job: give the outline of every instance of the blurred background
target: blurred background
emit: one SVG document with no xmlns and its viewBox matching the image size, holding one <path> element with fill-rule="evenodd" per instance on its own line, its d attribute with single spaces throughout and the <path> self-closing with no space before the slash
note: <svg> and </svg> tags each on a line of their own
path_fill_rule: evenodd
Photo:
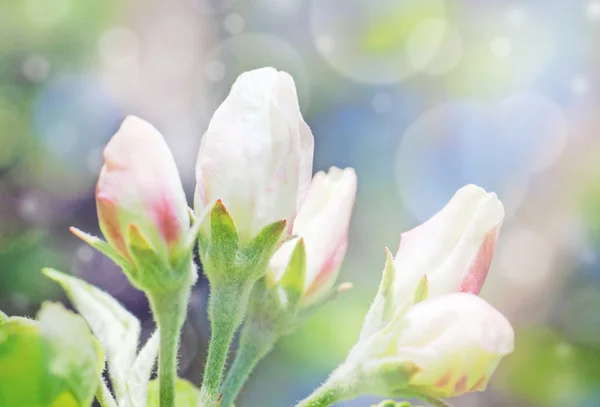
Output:
<svg viewBox="0 0 600 407">
<path fill-rule="evenodd" d="M 99 235 L 93 192 L 102 160 L 102 148 L 127 114 L 141 115 L 159 128 L 173 150 L 191 203 L 197 149 L 211 116 L 240 72 L 267 65 L 290 72 L 296 80 L 302 111 L 315 136 L 315 170 L 351 166 L 358 170 L 359 188 L 348 253 L 339 279 L 354 282 L 354 289 L 320 311 L 305 327 L 283 341 L 259 367 L 243 391 L 238 407 L 289 406 L 306 395 L 338 365 L 357 338 L 362 319 L 376 291 L 384 261 L 384 246 L 395 252 L 401 232 L 419 224 L 441 208 L 459 187 L 470 182 L 497 192 L 507 208 L 507 215 L 483 297 L 508 316 L 517 332 L 516 351 L 502 363 L 487 391 L 452 400 L 456 406 L 600 406 L 600 135 L 600 1 L 565 0 L 0 0 L 0 309 L 11 315 L 34 316 L 42 300 L 64 299 L 57 285 L 39 274 L 45 265 L 71 272 L 110 292 L 142 320 L 146 338 L 154 327 L 144 295 L 132 288 L 114 264 L 67 232 L 70 224 Z M 181 374 L 199 386 L 209 335 L 205 311 L 208 286 L 202 278 L 195 288 L 183 336 L 180 363 Z M 365 407 L 377 399 L 365 398 L 339 405 Z"/>
</svg>

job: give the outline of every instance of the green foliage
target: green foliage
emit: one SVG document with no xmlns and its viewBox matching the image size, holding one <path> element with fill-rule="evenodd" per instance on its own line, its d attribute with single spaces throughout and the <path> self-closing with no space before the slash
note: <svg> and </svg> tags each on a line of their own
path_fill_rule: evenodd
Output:
<svg viewBox="0 0 600 407">
<path fill-rule="evenodd" d="M 83 281 L 52 269 L 44 269 L 43 271 L 47 276 L 60 284 L 64 289 L 77 310 L 81 313 L 100 342 L 107 357 L 108 370 L 118 398 L 126 393 L 126 379 L 135 359 L 140 333 L 140 324 L 136 317 L 123 308 L 114 298 L 97 288 L 90 285 Z"/>
<path fill-rule="evenodd" d="M 199 398 L 200 391 L 191 383 L 183 379 L 178 379 L 176 383 L 176 398 L 175 407 L 197 407 Z M 153 380 L 149 382 L 148 393 L 148 407 L 159 407 L 159 384 L 157 380 Z"/>
<path fill-rule="evenodd" d="M 101 371 L 104 363 L 102 352 L 82 318 L 64 309 L 61 305 L 45 303 L 39 314 L 39 322 L 17 317 L 10 318 L 0 326 L 0 405 L 5 406 L 34 407 L 86 407 L 90 406 L 99 383 Z"/>
</svg>

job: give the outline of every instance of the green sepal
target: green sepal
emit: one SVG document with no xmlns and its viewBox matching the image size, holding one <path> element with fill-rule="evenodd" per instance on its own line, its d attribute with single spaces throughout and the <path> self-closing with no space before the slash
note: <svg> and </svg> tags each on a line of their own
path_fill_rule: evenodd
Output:
<svg viewBox="0 0 600 407">
<path fill-rule="evenodd" d="M 275 251 L 281 241 L 281 236 L 286 227 L 286 220 L 280 220 L 272 223 L 264 227 L 249 243 L 242 251 L 243 258 L 249 269 L 256 271 L 253 277 L 257 279 L 263 276 L 266 272 L 266 267 L 272 255 Z"/>
<path fill-rule="evenodd" d="M 427 299 L 429 296 L 429 284 L 428 279 L 426 275 L 423 275 L 423 276 L 419 282 L 415 291 L 414 300 L 414 304 L 416 304 Z"/>
<path fill-rule="evenodd" d="M 390 319 L 394 312 L 394 284 L 396 276 L 396 270 L 394 264 L 392 255 L 388 248 L 385 248 L 386 256 L 386 261 L 380 285 L 373 303 L 367 312 L 359 338 L 363 340 L 386 324 Z"/>
<path fill-rule="evenodd" d="M 176 382 L 176 396 L 175 407 L 197 407 L 200 393 L 200 390 L 187 380 L 180 378 Z M 159 407 L 159 384 L 157 380 L 153 380 L 149 382 L 148 393 L 148 407 Z"/>
<path fill-rule="evenodd" d="M 413 407 L 410 403 L 405 401 L 397 402 L 393 400 L 385 400 L 376 405 L 371 406 L 374 407 Z M 419 406 L 414 406 L 417 407 Z"/>
<path fill-rule="evenodd" d="M 411 379 L 416 374 L 423 370 L 415 364 L 392 357 L 386 358 L 373 360 L 375 361 L 365 363 L 362 368 L 360 383 L 364 388 L 363 393 L 370 393 L 378 395 L 392 397 L 401 396 L 405 393 Z"/>
<path fill-rule="evenodd" d="M 133 274 L 134 270 L 131 263 L 112 246 L 105 241 L 97 237 L 82 231 L 79 228 L 71 227 L 68 229 L 76 236 L 112 260 L 125 271 Z"/>
<path fill-rule="evenodd" d="M 187 258 L 188 262 L 181 265 L 179 269 L 175 269 L 162 258 L 154 249 L 149 242 L 141 233 L 139 229 L 136 225 L 130 225 L 128 229 L 128 238 L 129 242 L 128 249 L 138 271 L 132 275 L 128 275 L 130 280 L 137 288 L 146 292 L 161 293 L 166 293 L 175 291 L 185 286 L 191 286 L 196 277 L 195 268 L 192 263 L 191 259 L 191 255 Z"/>
<path fill-rule="evenodd" d="M 300 238 L 293 250 L 286 269 L 278 284 L 280 288 L 284 291 L 287 302 L 286 306 L 290 309 L 296 309 L 304 291 L 306 270 L 306 253 L 304 239 Z"/>
<path fill-rule="evenodd" d="M 210 234 L 211 232 L 209 254 L 212 264 L 217 268 L 222 269 L 228 268 L 235 259 L 238 249 L 239 240 L 234 221 L 220 199 L 215 204 L 210 212 Z"/>
</svg>

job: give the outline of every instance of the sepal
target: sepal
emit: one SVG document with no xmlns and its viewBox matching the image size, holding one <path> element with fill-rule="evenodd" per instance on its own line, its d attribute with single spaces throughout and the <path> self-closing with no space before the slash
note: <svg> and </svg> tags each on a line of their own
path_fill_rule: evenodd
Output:
<svg viewBox="0 0 600 407">
<path fill-rule="evenodd" d="M 391 253 L 387 247 L 385 248 L 386 258 L 386 262 L 384 268 L 381 282 L 377 293 L 373 302 L 366 315 L 360 335 L 358 340 L 363 340 L 384 326 L 391 318 L 395 308 L 394 299 L 394 288 L 396 276 L 396 269 L 394 264 L 394 260 Z"/>
<path fill-rule="evenodd" d="M 97 237 L 82 231 L 75 227 L 70 227 L 69 230 L 76 236 L 92 247 L 100 252 L 112 260 L 126 272 L 133 273 L 134 270 L 129 260 L 120 254 L 115 248 L 105 241 Z"/>
</svg>

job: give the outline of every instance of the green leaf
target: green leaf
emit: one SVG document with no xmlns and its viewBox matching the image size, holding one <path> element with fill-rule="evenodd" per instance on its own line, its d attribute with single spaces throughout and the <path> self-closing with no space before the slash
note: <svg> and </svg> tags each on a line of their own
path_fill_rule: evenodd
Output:
<svg viewBox="0 0 600 407">
<path fill-rule="evenodd" d="M 94 399 L 94 395 L 98 386 L 104 364 L 104 360 L 101 348 L 93 338 L 85 321 L 78 315 L 66 310 L 61 304 L 44 303 L 38 315 L 40 334 L 47 346 L 49 353 L 49 370 L 52 375 L 61 379 L 81 406 L 89 406 Z"/>
<path fill-rule="evenodd" d="M 292 252 L 289 262 L 284 274 L 281 279 L 279 285 L 285 290 L 288 302 L 287 307 L 295 308 L 303 295 L 305 283 L 306 265 L 305 243 L 301 237 Z"/>
<path fill-rule="evenodd" d="M 178 378 L 176 384 L 176 398 L 175 407 L 197 407 L 199 398 L 200 391 L 191 383 L 184 379 Z M 157 380 L 152 380 L 149 385 L 148 396 L 148 407 L 159 407 L 159 386 Z"/>
<path fill-rule="evenodd" d="M 126 382 L 135 359 L 140 333 L 140 324 L 137 318 L 130 313 L 116 300 L 108 294 L 97 288 L 81 280 L 52 269 L 47 268 L 42 271 L 47 276 L 61 285 L 77 310 L 85 319 L 102 346 L 107 358 L 108 369 L 113 387 L 118 398 L 126 394 Z"/>
</svg>

